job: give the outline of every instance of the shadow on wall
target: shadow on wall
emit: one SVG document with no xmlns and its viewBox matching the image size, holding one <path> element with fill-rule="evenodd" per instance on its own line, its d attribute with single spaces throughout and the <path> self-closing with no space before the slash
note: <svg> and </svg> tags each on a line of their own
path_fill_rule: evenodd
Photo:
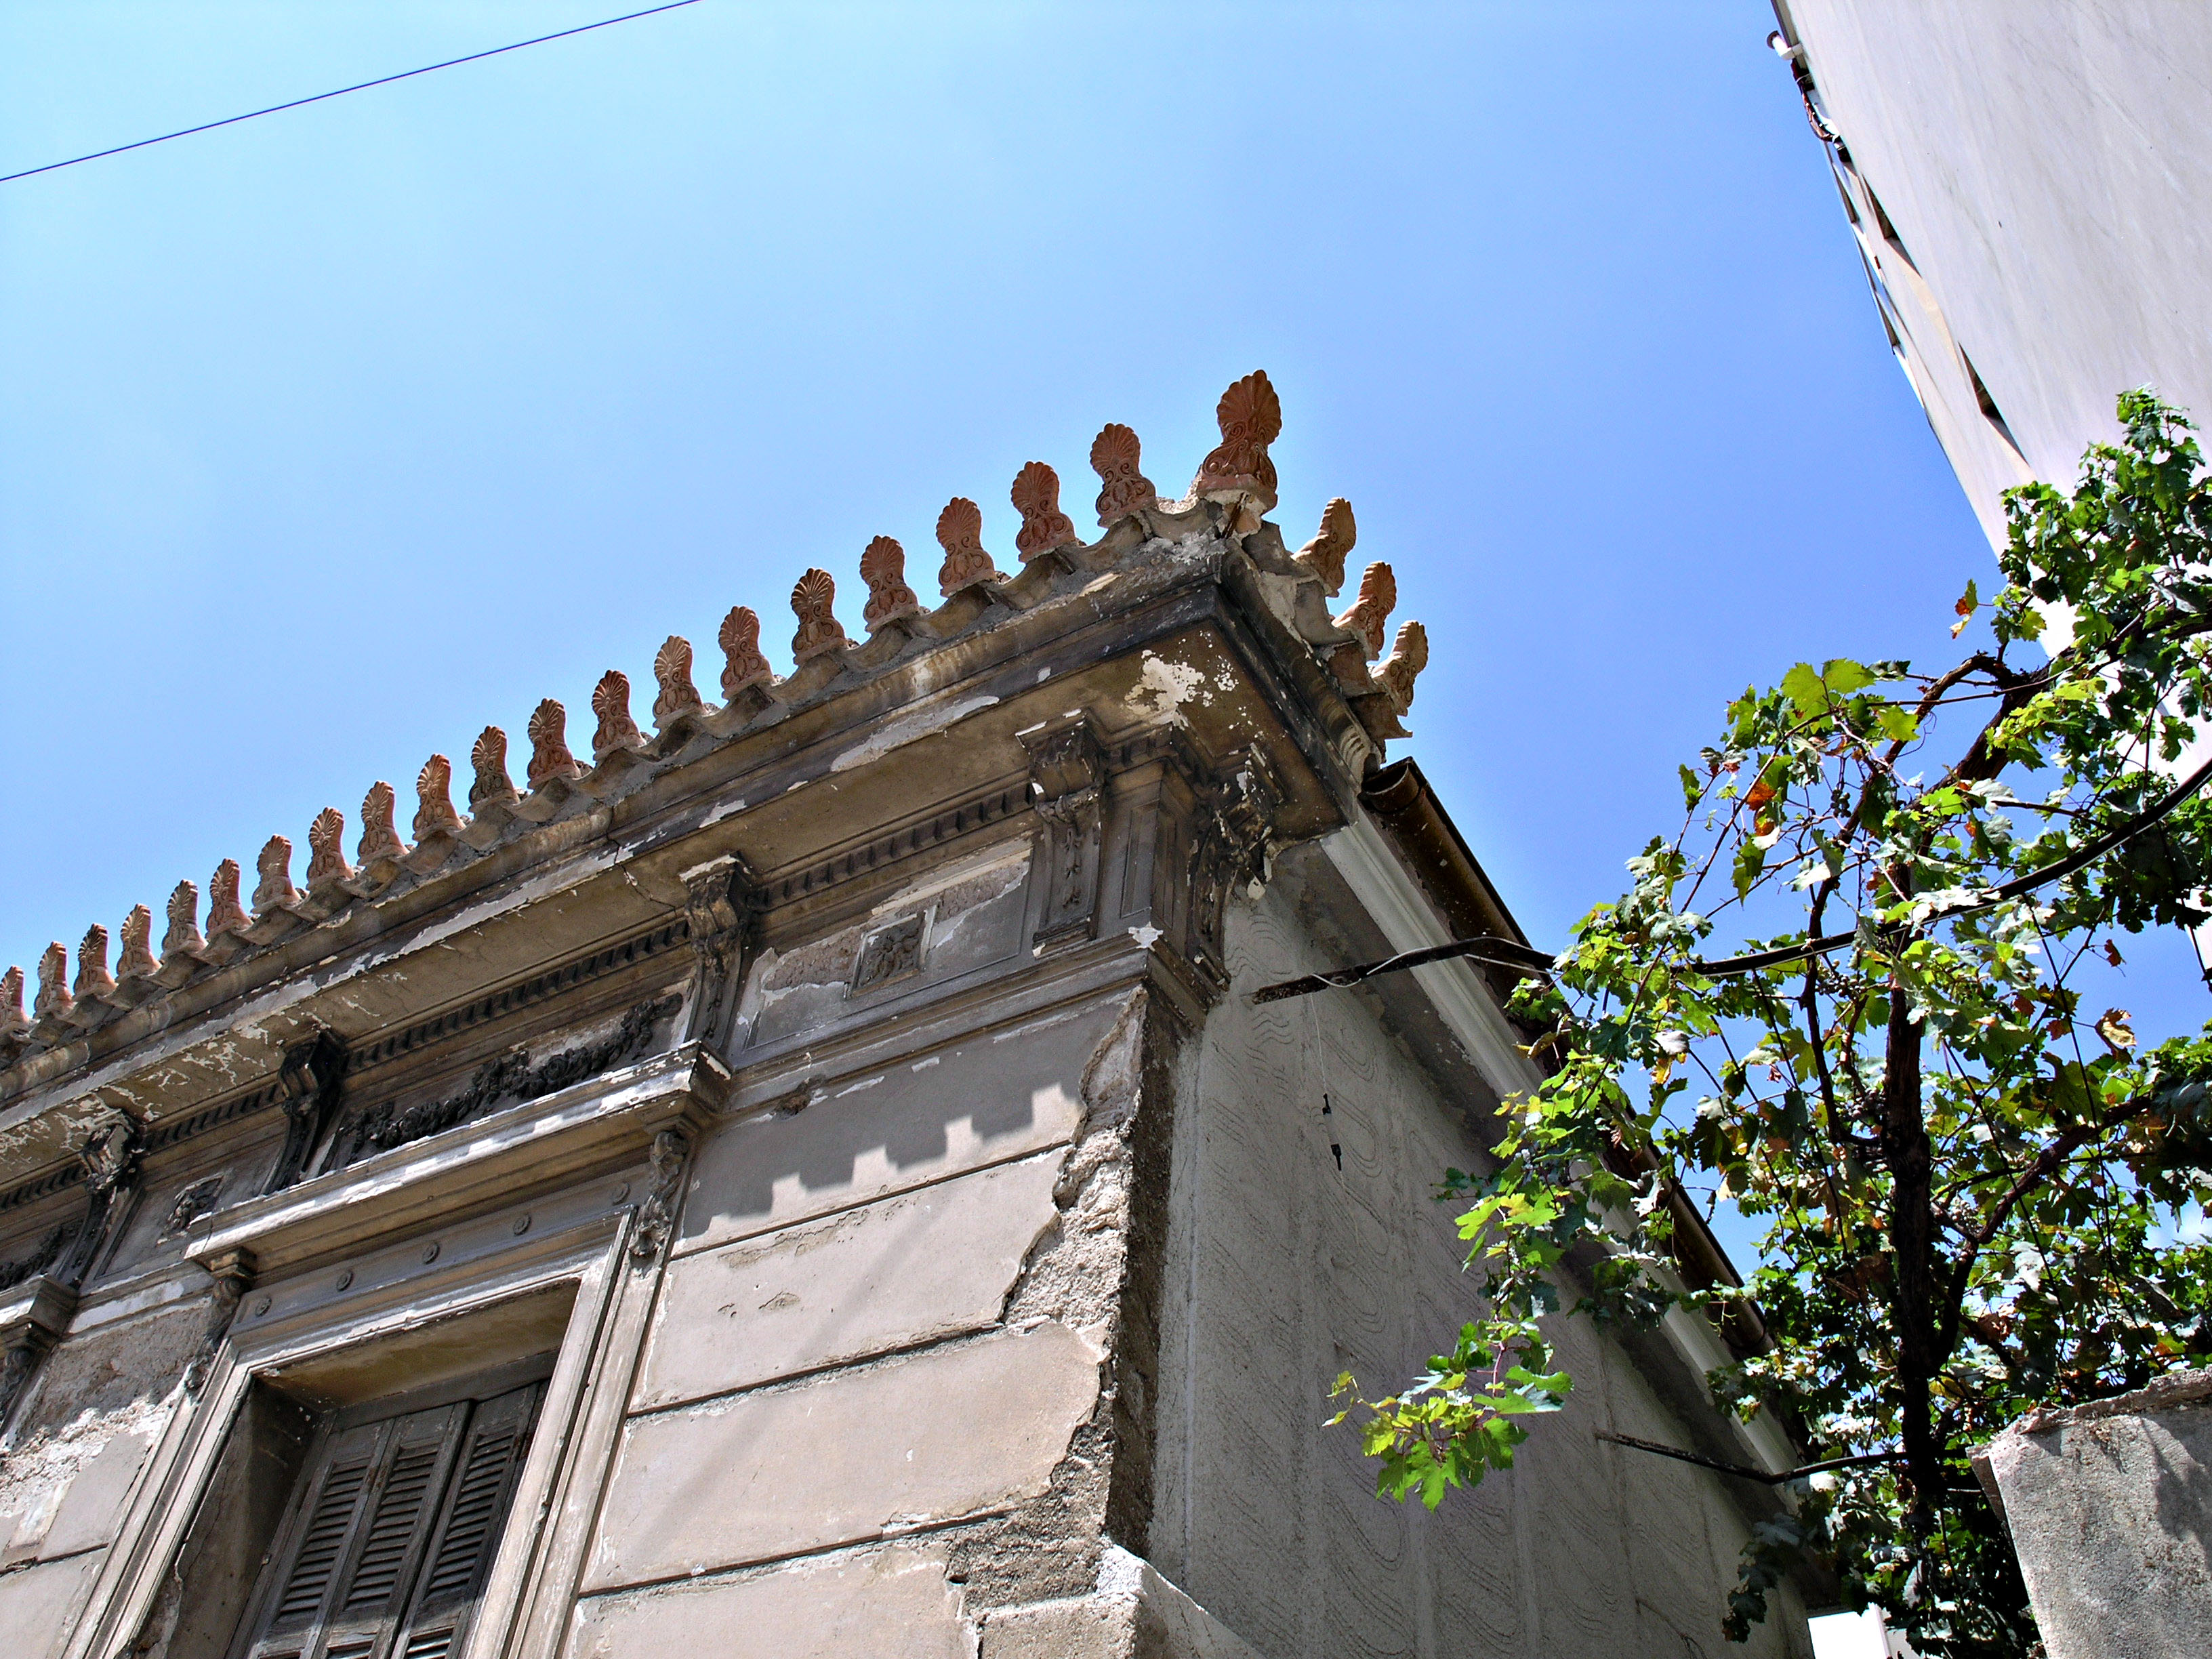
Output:
<svg viewBox="0 0 2212 1659">
<path fill-rule="evenodd" d="M 813 1091 L 802 1092 L 780 1110 L 734 1125 L 713 1138 L 702 1152 L 684 1223 L 684 1244 L 722 1243 L 964 1170 L 994 1164 L 1071 1139 L 1081 1123 L 1084 1071 L 1121 1010 L 1116 1000 L 1043 1016 Z"/>
</svg>

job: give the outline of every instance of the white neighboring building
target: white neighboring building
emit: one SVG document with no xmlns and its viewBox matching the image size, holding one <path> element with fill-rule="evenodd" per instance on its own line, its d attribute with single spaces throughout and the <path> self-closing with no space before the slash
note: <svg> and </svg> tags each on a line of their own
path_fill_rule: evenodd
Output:
<svg viewBox="0 0 2212 1659">
<path fill-rule="evenodd" d="M 2001 490 L 2031 477 L 2070 484 L 2088 442 L 2113 434 L 2116 394 L 2146 384 L 2202 421 L 2212 421 L 2212 7 L 2187 0 L 1774 0 L 1780 39 L 1833 167 L 1891 343 L 1993 544 L 2003 544 Z"/>
</svg>

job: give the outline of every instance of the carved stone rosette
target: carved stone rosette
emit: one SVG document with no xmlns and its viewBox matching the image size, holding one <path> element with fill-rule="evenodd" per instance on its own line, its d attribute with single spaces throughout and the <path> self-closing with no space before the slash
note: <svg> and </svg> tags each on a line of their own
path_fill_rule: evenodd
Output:
<svg viewBox="0 0 2212 1659">
<path fill-rule="evenodd" d="M 1042 899 L 1033 942 L 1039 951 L 1092 937 L 1096 931 L 1105 764 L 1103 749 L 1088 720 L 1080 719 L 1048 726 L 1022 739 L 1030 755 L 1030 794 L 1041 822 L 1032 857 Z"/>
</svg>

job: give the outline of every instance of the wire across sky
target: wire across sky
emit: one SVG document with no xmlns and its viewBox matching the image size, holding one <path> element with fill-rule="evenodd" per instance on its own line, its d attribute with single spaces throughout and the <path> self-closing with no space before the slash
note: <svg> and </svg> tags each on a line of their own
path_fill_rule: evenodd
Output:
<svg viewBox="0 0 2212 1659">
<path fill-rule="evenodd" d="M 210 122 L 0 176 L 1 185 L 315 103 L 462 64 L 697 3 L 699 0 L 668 0 L 667 3 L 522 40 Z"/>
</svg>

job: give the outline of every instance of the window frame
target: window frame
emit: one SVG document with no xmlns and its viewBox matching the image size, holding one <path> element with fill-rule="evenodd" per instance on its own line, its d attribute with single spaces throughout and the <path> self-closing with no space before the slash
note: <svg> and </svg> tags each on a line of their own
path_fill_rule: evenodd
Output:
<svg viewBox="0 0 2212 1659">
<path fill-rule="evenodd" d="M 513 1653 L 519 1659 L 556 1659 L 641 1349 L 664 1263 L 658 1255 L 641 1261 L 631 1248 L 638 1216 L 635 1202 L 608 1203 L 608 1191 L 645 1193 L 651 1170 L 614 1171 L 572 1190 L 471 1219 L 467 1233 L 510 1240 L 497 1250 L 448 1253 L 447 1260 L 358 1298 L 311 1292 L 332 1282 L 328 1262 L 254 1287 L 210 1366 L 198 1401 L 181 1401 L 139 1480 L 62 1659 L 102 1659 L 130 1646 L 155 1614 L 168 1571 L 186 1547 L 204 1502 L 256 1383 L 281 1389 L 283 1375 L 319 1362 L 340 1362 L 450 1321 L 480 1319 L 532 1297 L 566 1291 L 571 1298 L 533 1434 L 465 1646 L 454 1659 Z M 263 1323 L 250 1317 L 264 1297 L 303 1303 Z M 387 1255 L 398 1248 L 387 1236 L 373 1245 Z"/>
</svg>

